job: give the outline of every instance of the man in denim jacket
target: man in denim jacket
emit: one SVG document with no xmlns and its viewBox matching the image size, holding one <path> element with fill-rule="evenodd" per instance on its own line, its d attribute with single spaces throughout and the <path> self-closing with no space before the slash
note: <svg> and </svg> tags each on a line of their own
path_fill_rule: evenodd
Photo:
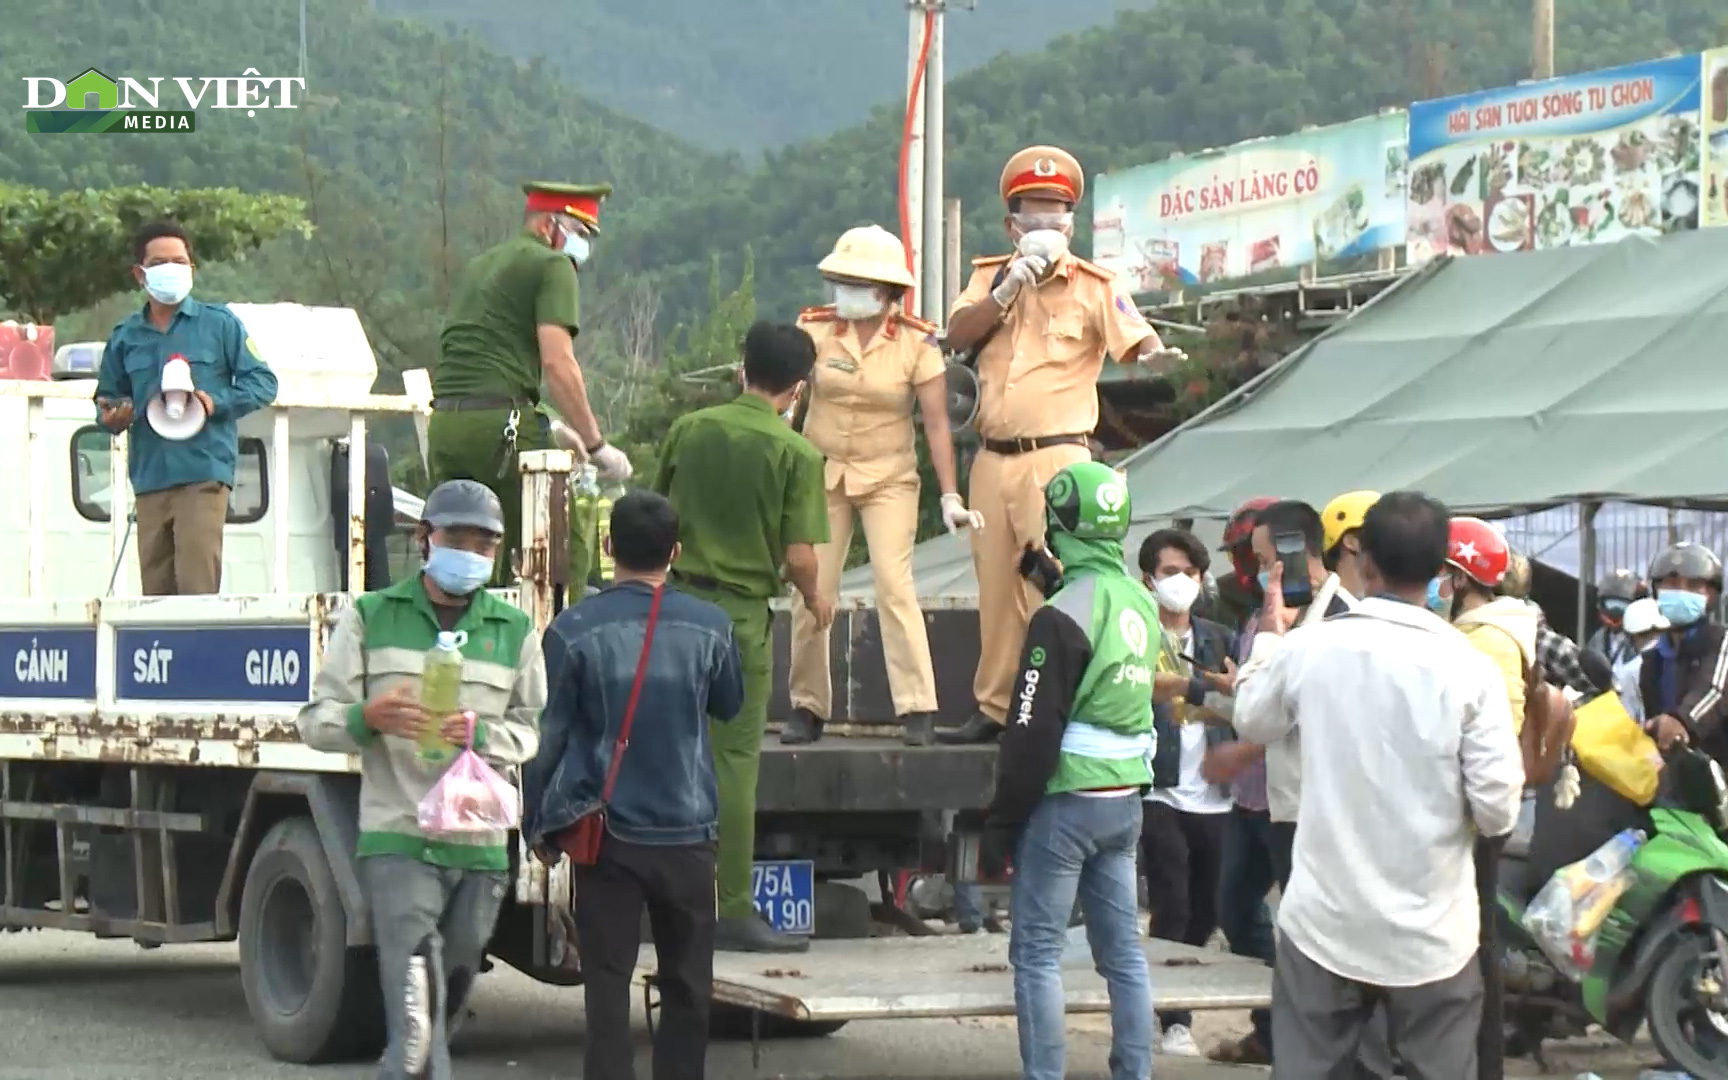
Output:
<svg viewBox="0 0 1728 1080">
<path fill-rule="evenodd" d="M 654 593 L 663 591 L 631 734 L 606 811 L 606 833 L 595 865 L 575 867 L 575 920 L 583 970 L 588 1035 L 583 1074 L 589 1080 L 634 1080 L 629 991 L 639 949 L 641 911 L 645 903 L 657 952 L 662 1010 L 654 1048 L 654 1077 L 699 1080 L 704 1072 L 716 920 L 717 791 L 707 717 L 730 721 L 739 712 L 745 690 L 730 616 L 713 604 L 665 587 L 666 574 L 678 551 L 678 517 L 670 502 L 653 492 L 634 491 L 614 503 L 607 546 L 616 566 L 614 584 L 560 614 L 544 636 L 549 688 L 539 755 L 525 770 L 525 835 L 536 851 L 556 852 L 559 834 L 599 805 L 642 653 Z"/>
</svg>

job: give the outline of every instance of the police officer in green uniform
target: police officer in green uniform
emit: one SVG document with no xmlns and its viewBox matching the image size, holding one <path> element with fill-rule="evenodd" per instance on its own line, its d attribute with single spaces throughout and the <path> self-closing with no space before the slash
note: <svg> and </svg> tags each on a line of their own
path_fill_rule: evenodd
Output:
<svg viewBox="0 0 1728 1080">
<path fill-rule="evenodd" d="M 591 408 L 572 344 L 578 329 L 578 269 L 587 259 L 598 231 L 598 211 L 610 185 L 526 184 L 527 200 L 523 233 L 477 256 L 466 268 L 454 293 L 440 339 L 440 354 L 433 373 L 433 413 L 429 427 L 430 481 L 435 485 L 451 479 L 474 479 L 494 491 L 503 505 L 506 532 L 492 584 L 507 585 L 512 579 L 511 555 L 519 549 L 522 526 L 517 452 L 552 447 L 550 419 L 541 410 L 542 378 L 552 400 L 604 480 L 627 481 L 632 470 L 626 454 L 606 442 Z"/>
<path fill-rule="evenodd" d="M 669 498 L 680 517 L 681 554 L 672 571 L 674 586 L 719 605 L 732 618 L 744 676 L 744 704 L 733 721 L 709 723 L 719 799 L 717 950 L 792 953 L 808 948 L 808 940 L 777 933 L 753 909 L 751 884 L 758 766 L 765 730 L 772 672 L 770 599 L 784 594 L 782 568 L 821 628 L 830 624 L 835 606 L 818 591 L 816 545 L 829 539 L 821 453 L 792 429 L 787 418 L 814 366 L 817 352 L 810 336 L 797 326 L 759 322 L 749 329 L 743 345 L 743 392 L 733 401 L 679 417 L 667 433 L 653 489 Z"/>
</svg>

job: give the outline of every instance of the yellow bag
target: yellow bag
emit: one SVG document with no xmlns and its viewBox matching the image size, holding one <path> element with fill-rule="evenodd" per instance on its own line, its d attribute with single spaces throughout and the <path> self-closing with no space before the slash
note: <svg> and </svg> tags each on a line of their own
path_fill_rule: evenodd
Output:
<svg viewBox="0 0 1728 1080">
<path fill-rule="evenodd" d="M 1580 767 L 1619 794 L 1643 806 L 1651 805 L 1656 796 L 1662 759 L 1654 740 L 1646 734 L 1626 710 L 1616 693 L 1606 692 L 1573 711 L 1577 722 L 1571 742 Z"/>
</svg>

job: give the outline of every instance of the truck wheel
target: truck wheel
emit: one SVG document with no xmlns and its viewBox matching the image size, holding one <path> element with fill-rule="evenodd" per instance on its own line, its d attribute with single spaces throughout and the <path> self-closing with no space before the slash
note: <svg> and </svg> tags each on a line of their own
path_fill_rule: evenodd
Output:
<svg viewBox="0 0 1728 1080">
<path fill-rule="evenodd" d="M 242 984 L 247 1005 L 264 1044 L 275 1059 L 297 1064 L 314 1064 L 376 1056 L 385 1042 L 382 1001 L 375 950 L 346 946 L 346 914 L 315 825 L 305 816 L 277 822 L 265 835 L 249 867 L 244 886 L 238 930 Z"/>
</svg>

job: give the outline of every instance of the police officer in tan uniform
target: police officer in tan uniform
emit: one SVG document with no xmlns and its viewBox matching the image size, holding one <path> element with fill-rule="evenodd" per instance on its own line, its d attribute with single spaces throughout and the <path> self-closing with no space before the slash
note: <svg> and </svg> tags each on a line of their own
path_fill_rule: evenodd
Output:
<svg viewBox="0 0 1728 1080">
<path fill-rule="evenodd" d="M 1016 571 L 1021 550 L 1029 544 L 1041 548 L 1044 541 L 1044 487 L 1063 467 L 1090 459 L 1088 439 L 1099 418 L 1095 385 L 1105 356 L 1166 368 L 1183 356 L 1180 350 L 1167 349 L 1112 273 L 1070 253 L 1073 214 L 1084 193 L 1084 175 L 1076 158 L 1054 146 L 1033 146 L 1011 156 L 1001 176 L 1000 191 L 1008 209 L 1004 223 L 1014 254 L 975 259 L 972 278 L 951 309 L 946 341 L 954 351 L 977 350 L 980 399 L 977 426 L 983 441 L 970 473 L 970 503 L 991 525 L 971 534 L 978 598 L 981 652 L 973 686 L 978 712 L 960 729 L 941 733 L 938 740 L 953 743 L 992 742 L 1002 731 L 1027 623 L 1039 598 Z"/>
<path fill-rule="evenodd" d="M 899 238 L 874 224 L 845 232 L 818 268 L 833 290 L 834 304 L 803 310 L 798 325 L 813 337 L 818 352 L 802 432 L 826 458 L 824 479 L 830 539 L 817 547 L 820 595 L 835 600 L 851 538 L 855 513 L 861 518 L 873 573 L 888 679 L 895 710 L 904 724 L 906 745 L 929 745 L 938 701 L 926 630 L 913 583 L 911 556 L 916 540 L 920 488 L 912 412 L 919 405 L 948 530 L 982 525 L 960 496 L 946 405 L 944 362 L 930 324 L 904 314 L 899 305 L 905 290 L 914 285 Z M 782 743 L 801 744 L 818 740 L 832 708 L 828 631 L 800 606 L 793 611 L 790 684 L 792 714 L 781 734 Z"/>
</svg>

